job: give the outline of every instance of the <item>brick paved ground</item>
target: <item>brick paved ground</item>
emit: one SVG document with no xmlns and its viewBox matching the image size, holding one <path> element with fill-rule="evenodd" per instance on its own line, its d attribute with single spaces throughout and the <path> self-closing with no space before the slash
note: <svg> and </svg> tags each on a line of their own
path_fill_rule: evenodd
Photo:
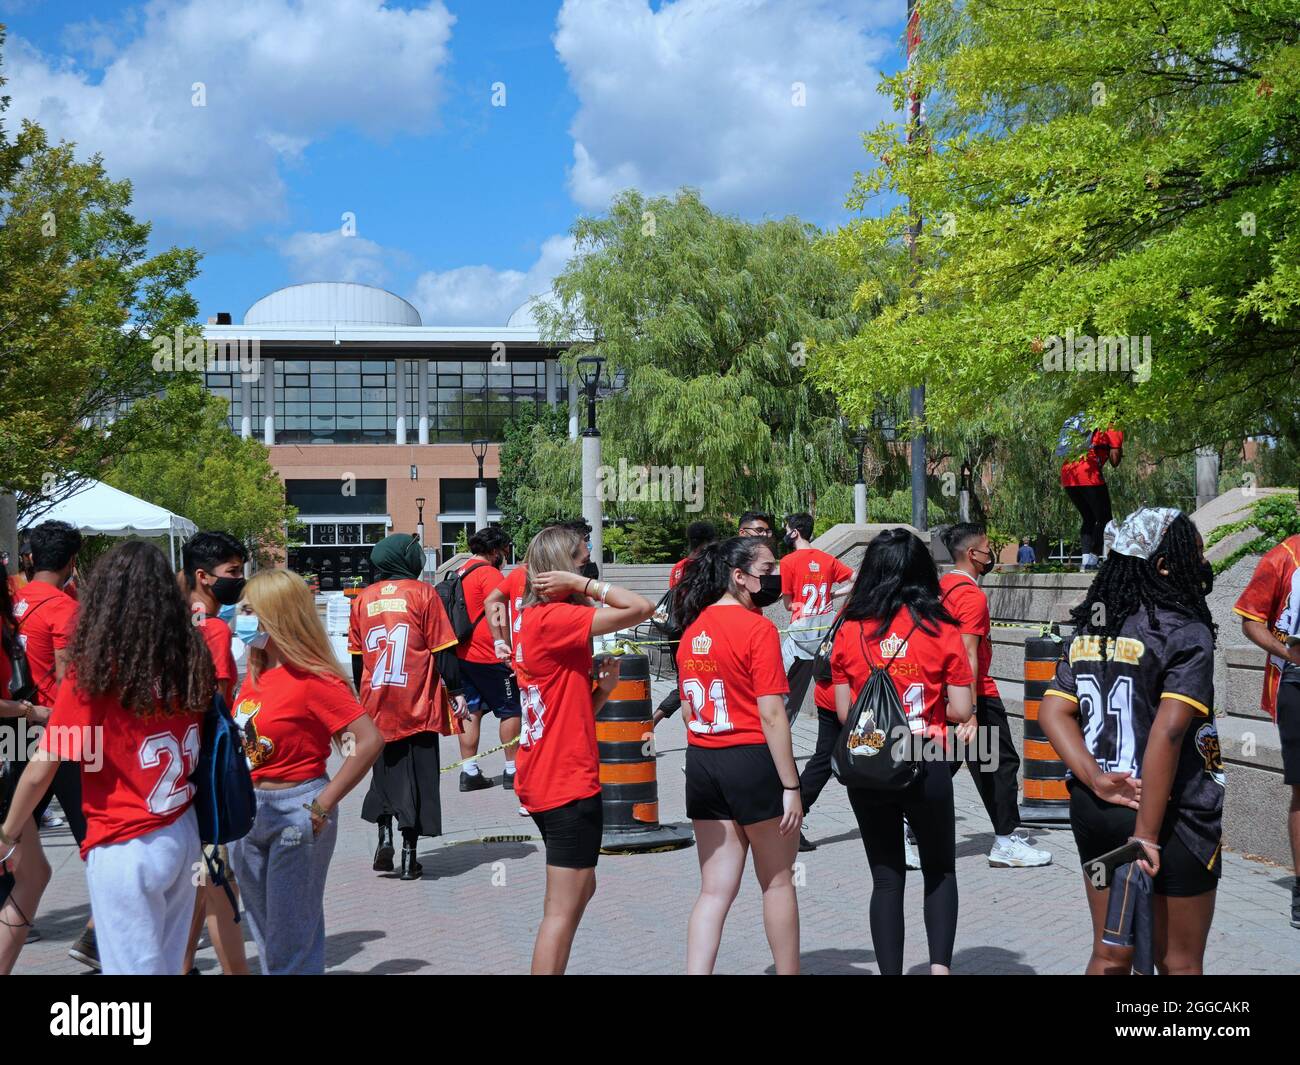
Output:
<svg viewBox="0 0 1300 1065">
<path fill-rule="evenodd" d="M 350 973 L 526 973 L 542 904 L 544 857 L 537 842 L 442 846 L 423 841 L 424 880 L 410 883 L 370 872 L 374 828 L 360 821 L 360 790 L 343 803 L 340 837 L 326 893 L 328 971 Z M 958 973 L 1072 973 L 1080 971 L 1088 954 L 1089 928 L 1075 849 L 1068 829 L 1041 832 L 1037 842 L 1055 852 L 1054 865 L 1038 870 L 994 870 L 986 862 L 992 831 L 966 772 L 957 777 L 958 878 L 962 904 L 953 969 Z M 697 853 L 691 847 L 674 853 L 601 858 L 596 894 L 575 943 L 569 971 L 577 973 L 677 973 L 683 968 L 685 927 L 698 887 Z M 799 891 L 804 972 L 813 974 L 874 973 L 868 918 L 869 879 L 856 825 L 842 789 L 832 780 L 813 812 L 807 830 L 820 849 L 800 856 L 804 881 Z M 1300 973 L 1300 932 L 1288 926 L 1289 877 L 1284 869 L 1227 853 L 1206 963 L 1210 973 Z M 16 966 L 19 973 L 73 973 L 86 971 L 65 954 L 89 914 L 83 870 L 66 829 L 43 835 L 56 873 L 36 922 L 45 939 L 27 948 Z M 452 839 L 492 834 L 534 832 L 531 820 L 519 817 L 513 795 L 498 788 L 464 795 L 456 790 L 456 773 L 447 773 L 443 790 L 445 822 Z M 757 887 L 751 880 L 742 890 L 729 918 L 718 963 L 721 973 L 759 973 L 771 970 Z M 659 768 L 661 813 L 666 822 L 684 819 L 684 735 L 679 716 L 661 726 Z M 908 882 L 906 967 L 913 973 L 927 971 L 919 874 Z M 795 728 L 796 751 L 801 761 L 811 752 L 816 724 L 804 717 Z M 206 973 L 219 972 L 212 950 L 205 948 L 197 964 Z M 489 772 L 500 773 L 501 754 L 486 759 Z M 443 741 L 444 764 L 455 758 L 453 743 Z M 486 725 L 484 746 L 495 743 L 495 729 Z M 656 700 L 668 686 L 656 681 Z"/>
</svg>

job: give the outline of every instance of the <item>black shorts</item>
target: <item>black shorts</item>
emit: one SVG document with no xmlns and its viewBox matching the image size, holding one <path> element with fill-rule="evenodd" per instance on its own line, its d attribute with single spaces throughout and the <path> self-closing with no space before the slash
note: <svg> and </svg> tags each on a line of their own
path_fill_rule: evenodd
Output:
<svg viewBox="0 0 1300 1065">
<path fill-rule="evenodd" d="M 1136 828 L 1137 810 L 1104 802 L 1085 786 L 1072 779 L 1069 783 L 1071 825 L 1082 864 L 1125 844 Z M 1167 822 L 1157 841 L 1161 847 L 1159 871 L 1154 879 L 1153 888 L 1155 894 L 1170 897 L 1191 897 L 1217 889 L 1222 863 L 1217 857 L 1211 868 L 1207 868 L 1187 847 L 1173 830 L 1172 822 Z"/>
<path fill-rule="evenodd" d="M 597 794 L 584 799 L 575 800 L 557 808 L 530 814 L 544 839 L 547 866 L 572 869 L 596 868 L 603 832 L 603 817 L 601 796 Z"/>
<path fill-rule="evenodd" d="M 729 820 L 746 826 L 783 816 L 783 785 L 766 743 L 717 748 L 708 748 L 693 744 L 688 747 L 686 759 L 686 815 L 693 820 Z"/>
<path fill-rule="evenodd" d="M 1279 684 L 1277 707 L 1277 725 L 1280 738 L 1283 767 L 1283 782 L 1289 785 L 1300 786 L 1300 677 L 1295 680 L 1287 679 Z"/>
<path fill-rule="evenodd" d="M 510 667 L 503 663 L 477 663 L 460 660 L 459 668 L 467 696 L 471 688 L 477 693 L 481 701 L 481 709 L 490 710 L 500 719 L 521 716 L 521 711 L 516 680 Z"/>
</svg>

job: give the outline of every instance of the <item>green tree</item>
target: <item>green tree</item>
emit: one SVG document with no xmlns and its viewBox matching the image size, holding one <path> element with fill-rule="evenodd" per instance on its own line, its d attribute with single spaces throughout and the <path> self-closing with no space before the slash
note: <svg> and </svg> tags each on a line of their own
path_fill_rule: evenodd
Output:
<svg viewBox="0 0 1300 1065">
<path fill-rule="evenodd" d="M 527 408 L 504 424 L 500 446 L 497 506 L 502 516 L 499 524 L 512 538 L 517 556 L 522 558 L 532 537 L 539 531 L 546 520 L 571 516 L 580 510 L 580 483 L 573 486 L 579 497 L 572 502 L 567 483 L 562 494 L 553 496 L 537 491 L 544 479 L 542 463 L 554 461 L 557 452 L 571 463 L 564 446 L 567 442 L 567 413 L 561 408 L 543 407 L 539 409 Z"/>
<path fill-rule="evenodd" d="M 573 230 L 578 247 L 566 270 L 555 280 L 556 303 L 539 302 L 535 311 L 547 337 L 570 343 L 570 361 L 590 354 L 606 358 L 606 371 L 620 386 L 599 405 L 606 465 L 702 467 L 706 513 L 735 515 L 754 505 L 782 512 L 808 507 L 842 471 L 850 450 L 832 398 L 806 383 L 804 364 L 808 347 L 849 335 L 858 322 L 849 304 L 854 278 L 818 246 L 819 231 L 795 218 L 751 224 L 711 212 L 690 189 L 671 197 L 646 198 L 631 190 L 614 199 L 607 217 L 579 219 Z M 566 440 L 547 447 L 533 464 L 548 478 L 535 489 L 544 495 L 576 499 L 577 446 Z M 613 515 L 688 519 L 681 501 L 618 499 L 605 506 Z"/>
<path fill-rule="evenodd" d="M 1179 453 L 1257 433 L 1300 439 L 1300 129 L 1300 21 L 1294 0 L 1155 2 L 1138 6 L 1121 0 L 1066 0 L 1047 6 L 919 0 L 923 36 L 913 72 L 928 106 L 926 132 L 908 145 L 904 127 L 884 124 L 866 139 L 879 163 L 857 177 L 852 202 L 861 208 L 881 192 L 903 198 L 925 222 L 911 284 L 899 284 L 898 272 L 861 280 L 856 300 L 871 316 L 855 338 L 816 347 L 810 369 L 853 416 L 865 415 L 878 392 L 926 382 L 929 425 L 940 431 L 968 423 L 988 423 L 1003 437 L 1046 448 L 1063 418 L 1081 410 L 1129 429 L 1142 422 L 1154 453 Z M 1057 368 L 1067 331 L 1092 337 L 1150 337 L 1150 364 L 1130 352 L 1129 373 Z M 878 219 L 860 219 L 827 242 L 841 263 L 901 249 L 910 215 L 902 205 Z M 901 111 L 909 88 L 902 73 L 883 83 Z"/>
<path fill-rule="evenodd" d="M 158 421 L 159 406 L 136 402 L 186 380 L 187 374 L 155 369 L 152 338 L 189 325 L 198 309 L 186 288 L 197 272 L 197 252 L 173 247 L 152 256 L 145 254 L 150 228 L 130 215 L 131 185 L 108 179 L 99 156 L 78 163 L 71 144 L 50 145 L 42 128 L 26 121 L 12 137 L 0 121 L 0 451 L 5 457 L 0 488 L 15 495 L 20 516 L 28 523 L 63 497 L 80 475 L 98 477 L 112 458 L 141 447 L 164 446 L 195 427 L 189 411 L 170 412 L 181 421 Z M 0 120 L 9 101 L 0 97 Z"/>
<path fill-rule="evenodd" d="M 145 416 L 165 418 L 184 408 L 197 412 L 198 428 L 193 434 L 176 438 L 169 447 L 140 449 L 118 457 L 103 479 L 117 488 L 189 518 L 201 529 L 222 529 L 244 542 L 255 544 L 264 558 L 286 544 L 285 527 L 297 518 L 297 510 L 286 503 L 283 486 L 269 460 L 269 452 L 259 440 L 242 438 L 229 430 L 227 401 L 203 392 L 197 385 L 173 389 L 167 395 L 141 401 Z"/>
</svg>

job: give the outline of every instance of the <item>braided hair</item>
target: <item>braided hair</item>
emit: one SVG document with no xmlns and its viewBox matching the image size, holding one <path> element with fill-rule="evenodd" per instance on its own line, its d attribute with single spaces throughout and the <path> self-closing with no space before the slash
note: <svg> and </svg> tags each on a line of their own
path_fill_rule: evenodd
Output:
<svg viewBox="0 0 1300 1065">
<path fill-rule="evenodd" d="M 1157 608 L 1163 608 L 1203 622 L 1210 630 L 1212 642 L 1218 632 L 1205 598 L 1212 586 L 1213 574 L 1203 555 L 1196 528 L 1185 514 L 1180 513 L 1171 523 L 1150 560 L 1111 552 L 1101 566 L 1083 602 L 1073 609 L 1070 616 L 1077 632 L 1116 638 L 1129 617 L 1144 607 L 1152 629 L 1160 629 L 1156 614 Z M 1161 575 L 1154 562 L 1162 558 L 1169 575 Z"/>
</svg>

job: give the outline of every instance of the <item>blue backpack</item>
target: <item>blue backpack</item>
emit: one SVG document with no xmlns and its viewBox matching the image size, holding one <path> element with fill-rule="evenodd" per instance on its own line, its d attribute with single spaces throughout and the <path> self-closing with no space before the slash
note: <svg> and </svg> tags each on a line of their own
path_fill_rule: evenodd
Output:
<svg viewBox="0 0 1300 1065">
<path fill-rule="evenodd" d="M 256 813 L 256 799 L 241 733 L 220 693 L 214 692 L 212 703 L 204 717 L 200 758 L 190 778 L 196 789 L 193 805 L 198 821 L 200 839 L 205 844 L 224 844 L 243 838 L 252 828 Z M 204 855 L 212 883 L 222 886 L 233 908 L 236 923 L 241 919 L 235 897 L 226 877 L 224 864 L 214 847 L 211 857 Z"/>
</svg>

